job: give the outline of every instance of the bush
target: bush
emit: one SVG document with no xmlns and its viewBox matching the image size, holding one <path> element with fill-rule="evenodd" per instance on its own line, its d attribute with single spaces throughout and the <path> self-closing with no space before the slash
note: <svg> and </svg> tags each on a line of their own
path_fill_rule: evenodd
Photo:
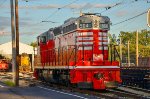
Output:
<svg viewBox="0 0 150 99">
<path fill-rule="evenodd" d="M 4 59 L 4 55 L 3 57 L 0 53 L 0 59 Z"/>
<path fill-rule="evenodd" d="M 16 85 L 12 82 L 10 81 L 9 81 L 4 81 L 5 84 L 12 87 Z"/>
</svg>

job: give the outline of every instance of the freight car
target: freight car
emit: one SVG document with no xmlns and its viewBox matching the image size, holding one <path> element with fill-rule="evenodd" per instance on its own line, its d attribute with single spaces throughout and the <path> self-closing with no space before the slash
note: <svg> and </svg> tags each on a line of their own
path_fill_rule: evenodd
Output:
<svg viewBox="0 0 150 99">
<path fill-rule="evenodd" d="M 139 65 L 137 66 L 125 66 L 121 67 L 121 72 L 122 84 L 125 85 L 129 86 L 142 88 L 146 89 L 150 89 L 150 57 L 140 57 L 139 60 Z"/>
<path fill-rule="evenodd" d="M 103 16 L 96 14 L 90 13 L 86 13 L 77 18 L 71 18 L 65 21 L 63 25 L 53 28 L 51 28 L 47 31 L 41 34 L 37 37 L 38 45 L 38 53 L 35 59 L 34 74 L 34 76 L 38 79 L 44 80 L 50 82 L 59 83 L 67 85 L 70 84 L 75 85 L 80 88 L 101 89 L 112 88 L 117 87 L 119 83 L 121 83 L 119 62 L 115 60 L 116 51 L 114 46 L 110 48 L 109 49 L 108 42 L 108 32 L 110 28 L 110 20 L 107 16 Z"/>
</svg>

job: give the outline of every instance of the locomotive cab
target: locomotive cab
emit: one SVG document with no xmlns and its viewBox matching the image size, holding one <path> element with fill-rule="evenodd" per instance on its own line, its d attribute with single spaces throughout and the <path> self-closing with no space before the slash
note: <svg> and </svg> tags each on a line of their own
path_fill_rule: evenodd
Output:
<svg viewBox="0 0 150 99">
<path fill-rule="evenodd" d="M 78 29 L 96 29 L 109 30 L 110 28 L 110 19 L 109 18 L 105 16 L 101 16 L 93 14 L 84 14 L 78 18 L 77 21 L 78 25 Z"/>
</svg>

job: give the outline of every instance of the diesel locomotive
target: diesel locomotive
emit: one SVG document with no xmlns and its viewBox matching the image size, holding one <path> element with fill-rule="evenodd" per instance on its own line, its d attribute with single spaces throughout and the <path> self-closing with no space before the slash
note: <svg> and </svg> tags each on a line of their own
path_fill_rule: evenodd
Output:
<svg viewBox="0 0 150 99">
<path fill-rule="evenodd" d="M 116 56 L 114 47 L 109 47 L 108 40 L 108 32 L 110 29 L 110 19 L 106 16 L 102 16 L 97 14 L 89 13 L 85 13 L 80 16 L 76 18 L 71 18 L 67 20 L 61 25 L 57 27 L 51 28 L 47 31 L 39 35 L 37 38 L 38 45 L 37 50 L 37 54 L 35 57 L 34 76 L 38 79 L 44 80 L 48 82 L 58 83 L 68 85 L 75 85 L 80 88 L 101 89 L 112 88 L 117 87 L 119 83 L 121 83 L 119 62 L 114 58 L 115 54 Z"/>
</svg>

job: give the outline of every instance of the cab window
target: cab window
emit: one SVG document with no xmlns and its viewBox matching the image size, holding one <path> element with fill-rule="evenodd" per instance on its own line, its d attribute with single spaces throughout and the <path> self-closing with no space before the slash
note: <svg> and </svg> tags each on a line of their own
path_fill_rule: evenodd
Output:
<svg viewBox="0 0 150 99">
<path fill-rule="evenodd" d="M 81 29 L 88 28 L 92 28 L 92 22 L 87 22 L 80 20 L 79 23 L 79 28 Z"/>
<path fill-rule="evenodd" d="M 100 23 L 99 26 L 99 28 L 104 29 L 109 29 L 109 24 L 107 23 Z"/>
<path fill-rule="evenodd" d="M 46 36 L 41 36 L 40 39 L 41 43 L 47 44 L 46 43 Z"/>
<path fill-rule="evenodd" d="M 92 23 L 80 23 L 79 26 L 79 28 L 83 29 L 84 28 L 92 28 Z"/>
</svg>

